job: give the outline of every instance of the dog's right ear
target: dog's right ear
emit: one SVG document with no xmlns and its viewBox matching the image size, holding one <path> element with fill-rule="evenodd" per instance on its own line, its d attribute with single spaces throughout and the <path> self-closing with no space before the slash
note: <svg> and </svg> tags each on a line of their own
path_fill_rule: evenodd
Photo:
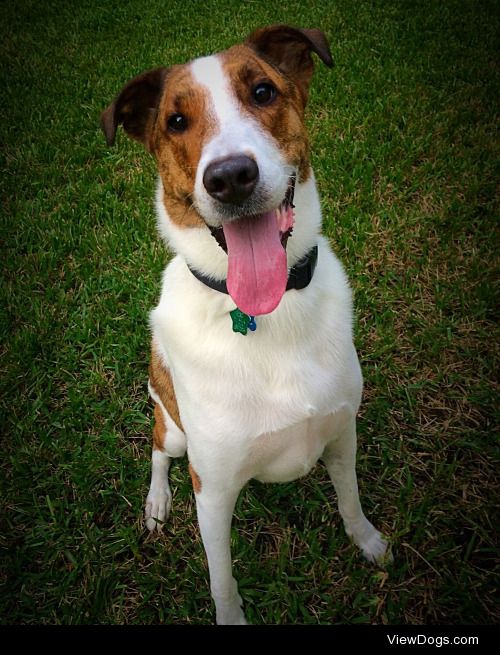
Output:
<svg viewBox="0 0 500 655">
<path fill-rule="evenodd" d="M 164 85 L 167 72 L 167 68 L 158 68 L 144 73 L 129 81 L 112 104 L 107 107 L 101 114 L 101 126 L 105 135 L 108 146 L 114 145 L 117 128 L 121 123 L 129 136 L 141 142 L 147 149 L 151 151 L 150 139 Z"/>
</svg>

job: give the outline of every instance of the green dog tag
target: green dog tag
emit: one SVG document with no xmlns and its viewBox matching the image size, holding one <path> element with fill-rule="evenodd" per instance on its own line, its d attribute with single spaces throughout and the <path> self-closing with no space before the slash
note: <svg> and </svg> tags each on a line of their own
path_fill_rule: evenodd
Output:
<svg viewBox="0 0 500 655">
<path fill-rule="evenodd" d="M 230 314 L 232 321 L 232 328 L 235 333 L 241 333 L 242 335 L 246 335 L 248 329 L 255 332 L 256 326 L 255 317 L 247 315 L 237 308 L 230 312 Z"/>
</svg>

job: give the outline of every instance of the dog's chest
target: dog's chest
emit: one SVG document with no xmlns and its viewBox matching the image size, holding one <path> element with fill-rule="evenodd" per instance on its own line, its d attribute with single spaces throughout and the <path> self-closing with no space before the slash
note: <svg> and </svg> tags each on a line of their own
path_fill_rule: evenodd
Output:
<svg viewBox="0 0 500 655">
<path fill-rule="evenodd" d="M 194 278 L 181 261 L 174 261 L 167 270 L 161 302 L 151 317 L 156 340 L 162 346 L 167 364 L 171 370 L 181 417 L 189 440 L 236 444 L 247 449 L 253 441 L 263 435 L 301 424 L 314 417 L 321 417 L 332 413 L 345 402 L 356 410 L 359 402 L 361 379 L 356 355 L 352 344 L 350 326 L 350 306 L 347 294 L 343 298 L 339 266 L 330 251 L 324 247 L 313 283 L 304 292 L 288 292 L 273 315 L 257 318 L 257 331 L 244 336 L 232 332 L 229 312 L 234 306 L 230 298 L 207 289 Z M 322 279 L 336 283 L 337 291 L 325 290 Z M 310 425 L 302 425 L 302 436 L 307 435 Z M 308 440 L 311 453 L 317 448 Z"/>
<path fill-rule="evenodd" d="M 193 348 L 188 355 L 186 350 L 183 357 L 177 350 L 171 354 L 176 392 L 180 409 L 188 434 L 216 430 L 219 438 L 229 434 L 234 438 L 251 439 L 268 432 L 273 432 L 329 410 L 335 384 L 335 373 L 328 356 L 312 343 L 305 343 L 295 351 L 284 346 L 271 348 L 264 346 L 266 339 L 250 333 L 245 337 L 229 332 L 231 326 L 226 326 L 227 334 L 226 339 L 209 341 L 213 352 Z M 231 349 L 231 343 L 235 338 L 246 341 Z"/>
</svg>

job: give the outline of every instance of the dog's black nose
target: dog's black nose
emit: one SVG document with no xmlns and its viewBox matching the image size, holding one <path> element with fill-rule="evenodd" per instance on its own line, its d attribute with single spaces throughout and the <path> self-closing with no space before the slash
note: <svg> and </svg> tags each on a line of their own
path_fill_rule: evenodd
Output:
<svg viewBox="0 0 500 655">
<path fill-rule="evenodd" d="M 259 170 L 255 161 L 246 155 L 237 155 L 218 160 L 208 165 L 203 176 L 203 183 L 208 193 L 214 198 L 224 203 L 236 204 L 240 203 L 249 197 L 255 188 L 259 175 Z"/>
</svg>

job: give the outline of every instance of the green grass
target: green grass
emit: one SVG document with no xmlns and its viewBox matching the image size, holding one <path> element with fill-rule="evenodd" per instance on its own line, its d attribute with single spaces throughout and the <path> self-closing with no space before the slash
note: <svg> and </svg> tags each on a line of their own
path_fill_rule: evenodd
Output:
<svg viewBox="0 0 500 655">
<path fill-rule="evenodd" d="M 356 340 L 367 385 L 359 423 L 359 479 L 366 512 L 393 539 L 394 565 L 385 573 L 364 564 L 342 530 L 333 492 L 322 467 L 294 485 L 251 485 L 240 495 L 233 532 L 235 572 L 251 623 L 304 623 L 477 624 L 498 622 L 498 560 L 494 537 L 498 522 L 496 403 L 498 357 L 494 284 L 497 259 L 495 188 L 498 172 L 498 69 L 495 42 L 500 27 L 498 2 L 353 2 L 341 0 L 274 2 L 167 2 L 27 2 L 2 5 L 2 210 L 1 362 L 2 414 L 0 620 L 5 623 L 212 623 L 214 615 L 185 460 L 172 466 L 173 513 L 162 537 L 150 539 L 140 519 L 149 480 L 151 406 L 147 399 L 148 313 L 158 298 L 161 272 L 168 256 L 156 234 L 152 202 L 155 174 L 154 161 L 121 133 L 116 147 L 108 150 L 98 126 L 99 113 L 129 78 L 149 67 L 183 61 L 227 47 L 258 26 L 275 22 L 322 28 L 330 38 L 336 68 L 317 67 L 308 114 L 314 164 L 323 203 L 325 231 L 348 271 L 356 296 Z"/>
</svg>

